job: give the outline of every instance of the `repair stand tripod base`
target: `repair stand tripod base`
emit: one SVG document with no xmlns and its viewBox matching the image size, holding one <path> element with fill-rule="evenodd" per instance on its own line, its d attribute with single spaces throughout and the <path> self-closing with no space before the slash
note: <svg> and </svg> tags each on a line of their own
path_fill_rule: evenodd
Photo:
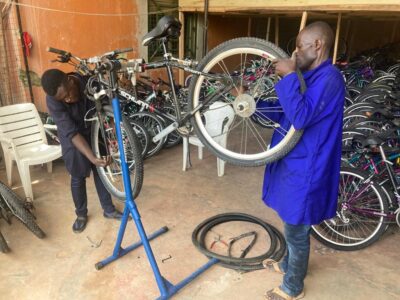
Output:
<svg viewBox="0 0 400 300">
<path fill-rule="evenodd" d="M 189 276 L 176 285 L 174 285 L 164 278 L 160 272 L 149 242 L 151 240 L 168 231 L 168 227 L 163 227 L 148 237 L 147 237 L 141 221 L 139 212 L 133 199 L 128 165 L 125 158 L 124 147 L 120 126 L 115 125 L 116 129 L 121 160 L 122 172 L 124 183 L 124 189 L 126 191 L 126 200 L 120 227 L 113 253 L 111 256 L 95 264 L 96 269 L 99 270 L 108 264 L 118 259 L 133 250 L 143 245 L 154 274 L 161 295 L 156 299 L 164 300 L 168 299 L 193 280 L 198 276 L 215 264 L 219 262 L 219 260 L 214 258 L 209 260 L 206 264 L 194 272 Z M 137 242 L 124 249 L 121 246 L 129 216 L 131 215 L 140 236 L 141 242 Z M 112 101 L 113 111 L 114 112 L 115 124 L 121 124 L 121 112 L 118 98 L 114 98 Z"/>
<path fill-rule="evenodd" d="M 95 269 L 99 270 L 107 265 L 112 262 L 125 255 L 135 249 L 143 245 L 143 242 L 139 241 L 125 248 L 122 248 L 121 245 L 125 231 L 128 220 L 129 214 L 131 214 L 133 218 L 133 213 L 131 213 L 129 209 L 129 205 L 126 205 L 124 209 L 123 215 L 120 226 L 118 234 L 116 243 L 112 255 L 105 259 L 95 264 Z M 147 237 L 147 240 L 150 241 L 164 233 L 168 232 L 168 227 L 164 226 Z"/>
</svg>

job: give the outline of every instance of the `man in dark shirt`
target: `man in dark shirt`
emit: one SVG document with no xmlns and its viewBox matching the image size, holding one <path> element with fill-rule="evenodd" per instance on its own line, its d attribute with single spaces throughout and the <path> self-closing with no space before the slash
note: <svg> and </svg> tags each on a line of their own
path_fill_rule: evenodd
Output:
<svg viewBox="0 0 400 300">
<path fill-rule="evenodd" d="M 86 179 L 92 170 L 97 193 L 106 218 L 121 219 L 122 214 L 116 210 L 112 202 L 111 196 L 102 183 L 97 172 L 96 166 L 101 167 L 105 167 L 109 162 L 109 158 L 105 159 L 101 159 L 96 157 L 90 147 L 90 123 L 86 124 L 84 120 L 86 112 L 93 107 L 93 103 L 85 97 L 84 93 L 85 83 L 85 79 L 77 73 L 67 74 L 57 69 L 49 69 L 43 73 L 41 80 L 42 86 L 47 95 L 46 101 L 49 112 L 57 126 L 58 135 L 61 143 L 63 157 L 67 169 L 71 176 L 71 191 L 77 217 L 73 225 L 73 231 L 76 233 L 82 232 L 85 228 L 87 223 L 87 204 Z"/>
</svg>

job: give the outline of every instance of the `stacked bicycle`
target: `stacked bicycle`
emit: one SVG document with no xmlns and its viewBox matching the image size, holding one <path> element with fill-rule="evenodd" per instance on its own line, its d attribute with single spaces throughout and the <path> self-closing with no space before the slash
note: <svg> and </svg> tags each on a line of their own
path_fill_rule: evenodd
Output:
<svg viewBox="0 0 400 300">
<path fill-rule="evenodd" d="M 14 216 L 27 228 L 36 236 L 41 239 L 45 237 L 45 234 L 40 227 L 36 224 L 34 215 L 28 210 L 24 204 L 24 201 L 7 186 L 4 183 L 0 182 L 0 219 L 4 219 L 8 224 L 11 224 L 11 217 Z M 0 252 L 6 253 L 10 250 L 6 241 L 0 231 Z"/>
<path fill-rule="evenodd" d="M 367 247 L 378 240 L 392 223 L 400 225 L 400 161 L 400 120 L 399 65 L 390 67 L 386 73 L 380 72 L 376 79 L 357 92 L 353 98 L 354 103 L 346 107 L 344 116 L 342 146 L 342 167 L 340 175 L 338 206 L 336 216 L 313 227 L 313 234 L 318 240 L 332 248 L 340 250 L 357 250 Z"/>
</svg>

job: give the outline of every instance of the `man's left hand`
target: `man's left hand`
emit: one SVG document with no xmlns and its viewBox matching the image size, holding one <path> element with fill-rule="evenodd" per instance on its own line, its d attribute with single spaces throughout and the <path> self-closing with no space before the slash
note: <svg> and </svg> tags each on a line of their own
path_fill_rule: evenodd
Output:
<svg viewBox="0 0 400 300">
<path fill-rule="evenodd" d="M 294 56 L 293 54 L 292 58 L 286 59 L 277 59 L 273 61 L 273 66 L 275 70 L 275 74 L 279 76 L 283 77 L 291 73 L 296 71 L 296 61 Z"/>
</svg>

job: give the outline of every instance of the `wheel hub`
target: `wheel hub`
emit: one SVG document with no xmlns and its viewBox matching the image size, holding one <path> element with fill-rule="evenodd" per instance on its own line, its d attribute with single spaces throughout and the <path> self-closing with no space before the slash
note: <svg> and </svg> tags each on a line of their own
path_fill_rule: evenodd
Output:
<svg viewBox="0 0 400 300">
<path fill-rule="evenodd" d="M 254 114 L 254 113 L 256 109 L 256 103 L 253 97 L 248 94 L 241 94 L 236 97 L 236 98 L 233 103 L 233 107 L 235 111 L 236 114 L 242 117 L 249 117 Z"/>
</svg>

